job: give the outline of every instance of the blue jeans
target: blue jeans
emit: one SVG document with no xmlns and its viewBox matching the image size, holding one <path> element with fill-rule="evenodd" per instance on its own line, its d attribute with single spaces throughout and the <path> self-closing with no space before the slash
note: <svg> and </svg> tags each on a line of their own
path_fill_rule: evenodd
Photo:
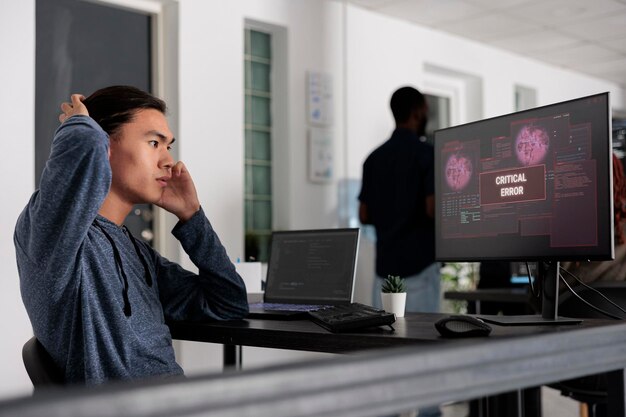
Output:
<svg viewBox="0 0 626 417">
<path fill-rule="evenodd" d="M 440 304 L 440 263 L 435 262 L 417 274 L 405 277 L 404 281 L 405 283 L 407 295 L 405 311 L 410 312 L 439 312 Z M 377 308 L 382 308 L 381 293 L 382 284 L 385 279 L 377 275 L 374 280 L 373 291 L 373 306 Z M 419 409 L 418 417 L 440 417 L 442 414 L 440 408 L 436 407 L 427 407 Z"/>
<path fill-rule="evenodd" d="M 404 280 L 406 287 L 407 296 L 406 303 L 406 312 L 439 312 L 440 304 L 440 263 L 436 262 L 421 271 L 417 274 L 405 277 Z M 377 275 L 374 281 L 372 297 L 373 301 L 373 306 L 377 308 L 382 308 L 381 295 L 381 289 L 384 278 Z"/>
</svg>

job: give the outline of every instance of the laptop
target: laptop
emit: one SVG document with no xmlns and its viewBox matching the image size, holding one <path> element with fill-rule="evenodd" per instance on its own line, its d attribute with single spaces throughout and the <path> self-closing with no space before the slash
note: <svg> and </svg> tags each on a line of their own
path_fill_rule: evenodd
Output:
<svg viewBox="0 0 626 417">
<path fill-rule="evenodd" d="M 249 318 L 286 319 L 302 318 L 308 312 L 334 305 L 347 305 L 352 303 L 359 241 L 359 229 L 355 228 L 337 229 L 286 231 L 272 232 L 265 291 L 263 302 L 251 304 Z"/>
</svg>

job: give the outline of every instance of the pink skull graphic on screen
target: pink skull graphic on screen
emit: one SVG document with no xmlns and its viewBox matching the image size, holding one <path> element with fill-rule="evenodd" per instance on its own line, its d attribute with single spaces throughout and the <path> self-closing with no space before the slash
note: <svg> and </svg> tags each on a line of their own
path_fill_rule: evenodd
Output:
<svg viewBox="0 0 626 417">
<path fill-rule="evenodd" d="M 457 191 L 464 189 L 471 179 L 473 169 L 471 160 L 465 156 L 458 154 L 449 156 L 446 165 L 446 181 L 448 185 L 452 190 Z"/>
<path fill-rule="evenodd" d="M 549 146 L 549 137 L 547 132 L 544 128 L 528 125 L 522 128 L 518 134 L 515 142 L 517 158 L 523 166 L 529 166 L 541 163 L 546 157 Z"/>
</svg>

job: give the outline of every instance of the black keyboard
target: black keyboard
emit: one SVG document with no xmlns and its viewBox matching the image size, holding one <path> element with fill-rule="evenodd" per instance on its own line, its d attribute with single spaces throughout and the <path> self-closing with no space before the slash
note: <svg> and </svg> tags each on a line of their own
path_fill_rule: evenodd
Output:
<svg viewBox="0 0 626 417">
<path fill-rule="evenodd" d="M 312 320 L 312 321 L 332 332 L 340 332 L 356 330 L 369 327 L 389 325 L 393 324 L 396 319 L 395 314 L 359 303 L 354 303 L 347 305 L 334 306 L 316 311 L 307 312 Z"/>
</svg>

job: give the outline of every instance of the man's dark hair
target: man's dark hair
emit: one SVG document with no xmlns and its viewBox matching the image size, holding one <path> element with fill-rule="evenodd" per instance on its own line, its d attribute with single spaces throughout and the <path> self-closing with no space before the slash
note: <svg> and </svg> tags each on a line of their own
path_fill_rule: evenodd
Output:
<svg viewBox="0 0 626 417">
<path fill-rule="evenodd" d="M 390 105 L 396 123 L 401 123 L 407 121 L 413 111 L 426 105 L 425 96 L 413 87 L 406 86 L 400 88 L 394 92 L 391 98 Z"/>
<path fill-rule="evenodd" d="M 122 125 L 131 121 L 137 111 L 147 109 L 156 109 L 165 115 L 166 109 L 166 105 L 164 101 L 154 96 L 135 87 L 119 85 L 107 87 L 96 91 L 83 101 L 89 113 L 90 117 L 96 121 L 109 136 L 113 136 L 119 129 Z"/>
</svg>

